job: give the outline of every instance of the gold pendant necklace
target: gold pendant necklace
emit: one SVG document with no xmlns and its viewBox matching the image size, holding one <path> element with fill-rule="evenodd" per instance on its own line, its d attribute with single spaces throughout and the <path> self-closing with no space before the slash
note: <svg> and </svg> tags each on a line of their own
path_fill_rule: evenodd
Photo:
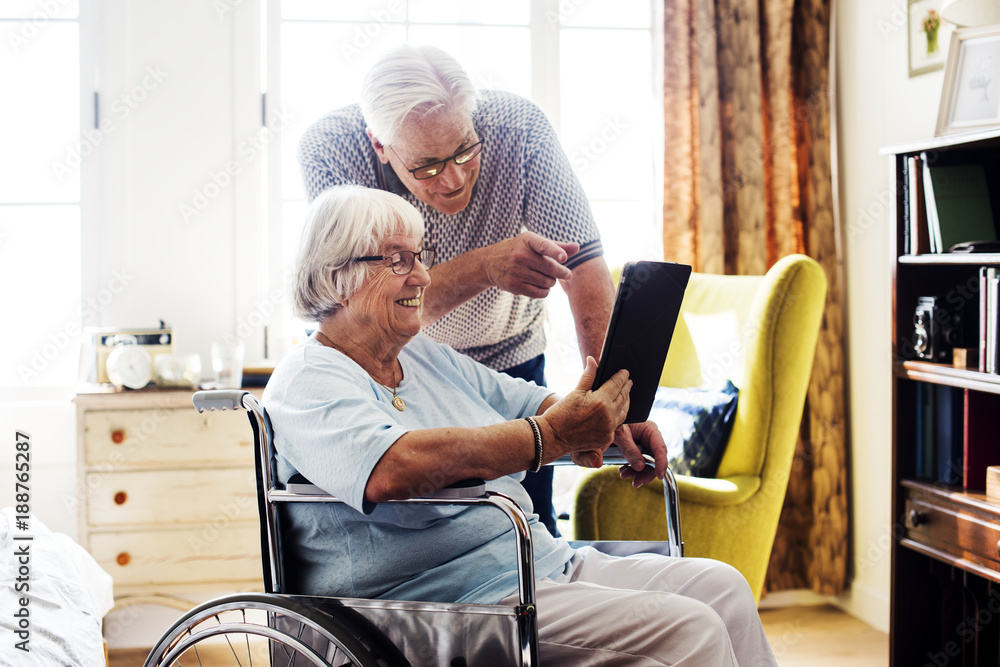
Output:
<svg viewBox="0 0 1000 667">
<path fill-rule="evenodd" d="M 391 391 L 393 396 L 392 400 L 392 404 L 397 410 L 402 412 L 406 409 L 406 405 L 403 399 L 397 395 L 397 383 L 395 377 L 395 370 L 393 367 L 393 387 L 386 387 Z M 339 350 L 327 336 L 322 331 L 318 330 L 316 331 L 317 337 L 322 336 L 325 341 L 319 341 L 325 346 Z M 386 385 L 381 385 L 385 387 Z"/>
<path fill-rule="evenodd" d="M 395 379 L 395 373 L 393 368 L 393 386 L 391 390 L 393 395 L 392 404 L 398 411 L 403 411 L 406 409 L 406 405 L 402 398 L 397 395 L 397 387 L 398 385 Z"/>
</svg>

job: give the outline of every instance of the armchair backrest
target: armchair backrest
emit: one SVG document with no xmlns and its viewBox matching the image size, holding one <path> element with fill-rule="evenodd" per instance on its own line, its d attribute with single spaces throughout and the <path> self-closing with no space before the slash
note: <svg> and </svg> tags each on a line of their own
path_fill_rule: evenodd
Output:
<svg viewBox="0 0 1000 667">
<path fill-rule="evenodd" d="M 741 390 L 732 433 L 717 474 L 719 478 L 740 475 L 761 476 L 766 464 L 785 468 L 795 448 L 783 447 L 779 455 L 767 457 L 772 442 L 794 443 L 806 394 L 826 292 L 826 277 L 819 263 L 805 255 L 790 255 L 778 261 L 764 276 L 732 276 L 692 273 L 660 382 L 662 386 L 684 387 L 716 385 L 729 378 Z"/>
</svg>

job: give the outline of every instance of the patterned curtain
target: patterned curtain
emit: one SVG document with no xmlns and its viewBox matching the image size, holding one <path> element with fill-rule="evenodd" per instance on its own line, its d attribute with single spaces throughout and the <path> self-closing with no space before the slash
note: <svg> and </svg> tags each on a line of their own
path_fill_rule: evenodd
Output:
<svg viewBox="0 0 1000 667">
<path fill-rule="evenodd" d="M 831 0 L 665 0 L 665 93 L 664 248 L 668 259 L 691 264 L 699 272 L 726 274 L 763 274 L 778 259 L 790 253 L 808 253 L 825 268 L 830 286 L 799 441 L 769 568 L 765 591 L 810 588 L 824 594 L 840 594 L 847 584 L 848 526 L 841 258 L 840 236 L 835 215 L 831 150 Z"/>
</svg>

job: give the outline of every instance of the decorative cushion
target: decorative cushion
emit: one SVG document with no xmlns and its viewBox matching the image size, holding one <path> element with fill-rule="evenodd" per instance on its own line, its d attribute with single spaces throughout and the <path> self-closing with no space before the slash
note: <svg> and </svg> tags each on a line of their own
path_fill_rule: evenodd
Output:
<svg viewBox="0 0 1000 667">
<path fill-rule="evenodd" d="M 719 388 L 681 388 L 659 387 L 648 419 L 656 423 L 666 443 L 669 467 L 676 474 L 710 478 L 715 476 L 727 444 L 735 416 L 738 399 L 738 389 L 728 379 L 725 385 Z"/>
</svg>

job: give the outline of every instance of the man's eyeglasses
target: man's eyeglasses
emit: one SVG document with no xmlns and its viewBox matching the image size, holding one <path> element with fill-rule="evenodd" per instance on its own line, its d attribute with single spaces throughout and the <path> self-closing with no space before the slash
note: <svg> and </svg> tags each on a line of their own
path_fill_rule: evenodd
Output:
<svg viewBox="0 0 1000 667">
<path fill-rule="evenodd" d="M 481 153 L 483 146 L 483 141 L 479 141 L 471 146 L 445 159 L 424 165 L 415 169 L 410 169 L 402 160 L 393 148 L 390 145 L 390 148 L 406 169 L 412 174 L 415 179 L 424 180 L 437 176 L 445 170 L 448 161 L 453 161 L 458 165 L 462 165 L 469 162 Z"/>
<path fill-rule="evenodd" d="M 406 275 L 410 273 L 414 266 L 415 260 L 420 260 L 424 267 L 428 269 L 433 266 L 435 257 L 435 250 L 431 247 L 426 247 L 419 251 L 398 251 L 388 255 L 368 256 L 353 258 L 352 262 L 382 261 L 388 259 L 389 265 L 393 272 L 398 275 Z"/>
</svg>

